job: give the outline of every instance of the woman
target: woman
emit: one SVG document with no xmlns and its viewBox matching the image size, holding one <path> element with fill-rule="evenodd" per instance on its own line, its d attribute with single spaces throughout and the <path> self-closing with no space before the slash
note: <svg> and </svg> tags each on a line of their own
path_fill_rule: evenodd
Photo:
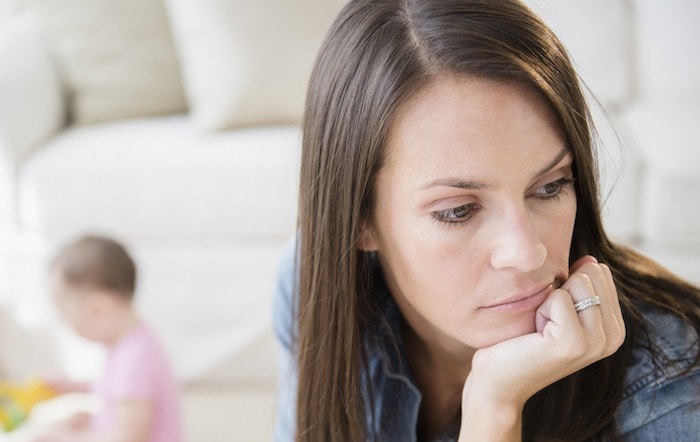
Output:
<svg viewBox="0 0 700 442">
<path fill-rule="evenodd" d="M 693 440 L 700 434 L 700 291 L 637 253 L 610 242 L 601 224 L 595 164 L 588 110 L 565 50 L 549 29 L 522 4 L 514 0 L 352 0 L 336 20 L 322 48 L 310 82 L 304 126 L 298 242 L 282 266 L 276 302 L 276 332 L 282 348 L 283 373 L 276 434 L 278 440 L 321 441 L 354 440 L 572 440 L 630 438 L 636 440 Z"/>
</svg>

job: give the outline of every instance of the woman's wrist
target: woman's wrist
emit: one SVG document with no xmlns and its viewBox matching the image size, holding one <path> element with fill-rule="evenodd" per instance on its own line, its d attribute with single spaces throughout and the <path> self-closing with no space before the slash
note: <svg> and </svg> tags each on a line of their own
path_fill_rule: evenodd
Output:
<svg viewBox="0 0 700 442">
<path fill-rule="evenodd" d="M 459 441 L 483 440 L 496 441 L 520 441 L 522 437 L 522 412 L 525 404 L 518 401 L 509 402 L 498 399 L 493 395 L 481 390 L 479 382 L 474 382 L 471 376 L 465 384 L 462 401 L 462 414 Z"/>
<path fill-rule="evenodd" d="M 462 420 L 460 431 L 459 441 L 487 440 L 492 441 L 520 441 L 522 434 L 522 409 L 508 404 L 494 404 L 482 404 L 462 410 Z"/>
</svg>

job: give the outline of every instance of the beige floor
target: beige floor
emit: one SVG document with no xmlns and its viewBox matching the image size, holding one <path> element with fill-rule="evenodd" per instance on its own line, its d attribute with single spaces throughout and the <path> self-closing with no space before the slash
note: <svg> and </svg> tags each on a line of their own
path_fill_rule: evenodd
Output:
<svg viewBox="0 0 700 442">
<path fill-rule="evenodd" d="M 257 388 L 245 387 L 188 386 L 183 390 L 182 407 L 185 442 L 247 442 L 268 441 L 272 439 L 275 394 L 274 390 L 266 387 Z M 99 401 L 88 395 L 69 395 L 48 402 L 36 407 L 30 420 L 11 433 L 0 433 L 0 442 L 30 442 L 39 435 L 44 434 L 52 424 L 78 411 L 93 411 L 99 408 Z"/>
<path fill-rule="evenodd" d="M 263 388 L 253 388 L 247 387 L 222 389 L 211 386 L 205 387 L 187 388 L 184 395 L 183 409 L 185 424 L 186 442 L 226 442 L 237 441 L 246 442 L 271 441 L 275 408 L 275 389 Z"/>
</svg>

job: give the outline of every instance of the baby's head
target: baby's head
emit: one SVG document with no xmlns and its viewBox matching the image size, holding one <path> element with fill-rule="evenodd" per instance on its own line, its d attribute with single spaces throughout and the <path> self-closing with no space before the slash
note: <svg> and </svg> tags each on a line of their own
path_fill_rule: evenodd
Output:
<svg viewBox="0 0 700 442">
<path fill-rule="evenodd" d="M 131 313 L 131 304 L 134 296 L 136 280 L 136 266 L 124 246 L 110 238 L 99 236 L 84 236 L 64 247 L 51 262 L 50 270 L 51 290 L 55 302 L 62 316 L 69 326 L 78 334 L 93 341 L 106 342 L 110 340 L 110 331 L 119 320 L 119 316 Z"/>
</svg>

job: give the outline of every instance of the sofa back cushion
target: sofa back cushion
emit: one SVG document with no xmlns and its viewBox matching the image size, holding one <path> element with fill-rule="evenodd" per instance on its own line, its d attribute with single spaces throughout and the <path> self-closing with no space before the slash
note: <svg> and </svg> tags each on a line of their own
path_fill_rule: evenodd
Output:
<svg viewBox="0 0 700 442">
<path fill-rule="evenodd" d="M 211 131 L 228 128 L 266 124 L 295 123 L 301 120 L 309 75 L 324 35 L 346 0 L 166 0 L 176 43 L 179 48 L 186 91 L 193 121 L 199 129 Z"/>
<path fill-rule="evenodd" d="M 637 43 L 634 59 L 639 69 L 638 86 L 639 95 L 643 98 L 667 102 L 698 103 L 700 99 L 700 60 L 698 48 L 698 20 L 700 16 L 700 2 L 689 0 L 668 0 L 663 2 L 652 0 L 634 0 L 632 4 L 637 24 L 634 30 Z M 697 125 L 692 125 L 691 130 Z"/>
<path fill-rule="evenodd" d="M 25 162 L 18 175 L 18 209 L 22 231 L 50 238 L 68 238 L 86 231 L 110 233 L 126 239 L 145 239 L 167 243 L 212 240 L 266 241 L 286 238 L 294 231 L 297 203 L 297 177 L 301 136 L 298 126 L 269 127 L 204 134 L 194 131 L 184 115 L 128 120 L 104 124 L 72 127 L 53 138 Z"/>
<path fill-rule="evenodd" d="M 78 124 L 184 111 L 186 106 L 177 57 L 172 41 L 166 13 L 162 0 L 26 0 L 27 6 L 37 17 L 47 45 L 54 57 L 67 90 L 70 105 L 69 110 L 73 121 Z"/>
<path fill-rule="evenodd" d="M 574 65 L 585 84 L 605 106 L 618 105 L 630 99 L 633 93 L 633 31 L 634 16 L 630 12 L 630 6 L 628 0 L 524 0 L 528 5 L 551 27 L 567 49 Z"/>
</svg>

